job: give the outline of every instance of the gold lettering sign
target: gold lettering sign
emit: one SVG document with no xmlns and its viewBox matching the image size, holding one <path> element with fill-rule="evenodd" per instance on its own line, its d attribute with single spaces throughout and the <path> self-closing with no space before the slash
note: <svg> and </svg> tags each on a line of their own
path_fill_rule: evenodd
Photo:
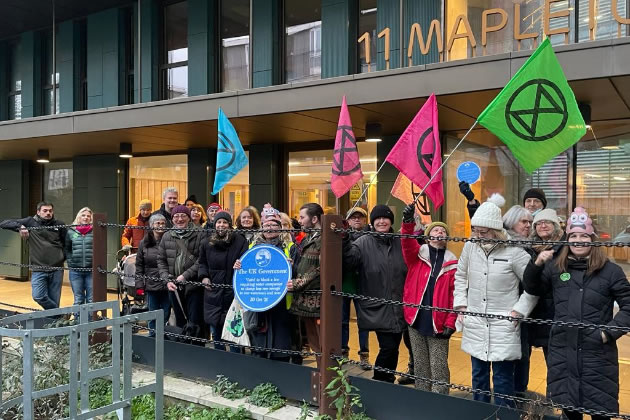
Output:
<svg viewBox="0 0 630 420">
<path fill-rule="evenodd" d="M 521 45 L 521 41 L 527 39 L 533 39 L 533 47 L 536 48 L 536 39 L 539 35 L 539 32 L 531 33 L 525 33 L 521 34 L 520 31 L 521 14 L 520 9 L 520 4 L 515 2 L 514 7 L 514 39 L 518 41 L 517 50 L 520 51 Z"/>
<path fill-rule="evenodd" d="M 506 11 L 500 8 L 494 8 L 482 12 L 482 43 L 484 55 L 486 51 L 487 39 L 487 34 L 490 32 L 494 32 L 498 31 L 502 29 L 506 26 L 508 20 L 508 16 Z M 488 16 L 497 14 L 501 16 L 501 21 L 498 25 L 492 26 L 488 26 Z"/>
<path fill-rule="evenodd" d="M 365 60 L 368 66 L 368 72 L 372 71 L 371 70 L 371 57 L 370 52 L 371 48 L 370 44 L 370 34 L 369 32 L 365 32 L 358 40 L 359 45 L 361 42 L 365 42 L 364 46 L 365 54 Z"/>
<path fill-rule="evenodd" d="M 465 15 L 459 15 L 456 19 L 451 32 L 448 43 L 447 48 L 447 57 L 451 50 L 456 39 L 461 39 L 466 38 L 470 43 L 472 50 L 472 55 L 474 58 L 475 54 L 476 41 L 469 22 Z M 465 33 L 458 33 L 459 26 L 463 22 L 465 29 Z"/>
<path fill-rule="evenodd" d="M 429 27 L 426 44 L 425 44 L 420 26 L 417 22 L 413 24 L 410 31 L 410 37 L 407 52 L 410 67 L 412 64 L 412 59 L 414 40 L 417 36 L 420 53 L 424 55 L 428 54 L 431 47 L 432 38 L 435 34 L 439 56 L 439 60 L 442 62 L 443 44 L 440 26 L 440 22 L 437 20 L 432 20 Z"/>
<path fill-rule="evenodd" d="M 386 70 L 389 70 L 390 66 L 390 45 L 391 47 L 390 40 L 390 28 L 387 27 L 384 29 L 378 34 L 378 38 L 384 37 L 385 45 L 385 54 Z"/>
<path fill-rule="evenodd" d="M 617 37 L 620 38 L 621 36 L 621 31 L 622 25 L 630 25 L 630 18 L 624 18 L 619 15 L 617 5 L 618 0 L 612 0 L 611 3 L 611 7 L 613 16 L 616 21 L 617 21 L 618 25 Z"/>
<path fill-rule="evenodd" d="M 551 19 L 566 17 L 570 16 L 570 11 L 567 9 L 551 13 L 551 4 L 558 2 L 565 0 L 545 0 L 544 27 L 544 32 L 547 37 L 558 34 L 565 34 L 565 45 L 569 43 L 569 27 L 563 27 L 550 30 L 550 23 Z"/>
</svg>

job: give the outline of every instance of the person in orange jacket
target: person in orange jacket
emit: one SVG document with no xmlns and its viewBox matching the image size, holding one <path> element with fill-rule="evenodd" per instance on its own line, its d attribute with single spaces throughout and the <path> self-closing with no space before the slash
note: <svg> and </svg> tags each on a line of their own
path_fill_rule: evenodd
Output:
<svg viewBox="0 0 630 420">
<path fill-rule="evenodd" d="M 124 250 L 137 250 L 138 247 L 146 232 L 147 231 L 143 229 L 125 228 L 121 238 L 121 244 Z M 152 211 L 152 203 L 147 199 L 142 199 L 139 205 L 139 214 L 128 219 L 126 225 L 135 226 L 148 226 L 148 222 Z"/>
</svg>

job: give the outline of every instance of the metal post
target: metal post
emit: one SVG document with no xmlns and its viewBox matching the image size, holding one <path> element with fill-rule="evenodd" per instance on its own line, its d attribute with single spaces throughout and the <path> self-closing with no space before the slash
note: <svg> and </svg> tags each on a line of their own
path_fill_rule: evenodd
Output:
<svg viewBox="0 0 630 420">
<path fill-rule="evenodd" d="M 25 419 L 33 419 L 33 402 L 32 395 L 35 390 L 33 380 L 34 382 L 34 370 L 33 368 L 34 352 L 33 338 L 30 331 L 25 331 L 23 339 L 23 375 L 22 379 L 23 383 L 23 415 Z"/>
<path fill-rule="evenodd" d="M 158 312 L 156 319 L 156 332 L 155 338 L 156 342 L 155 351 L 155 364 L 154 368 L 155 372 L 155 381 L 156 385 L 155 400 L 155 420 L 163 420 L 164 400 L 164 393 L 163 391 L 164 383 L 164 327 L 165 323 L 163 310 Z"/>
<path fill-rule="evenodd" d="M 52 0 L 52 62 L 52 69 L 53 73 L 52 78 L 52 85 L 53 101 L 51 115 L 55 115 L 56 113 L 57 95 L 56 91 L 57 87 L 56 68 L 56 33 L 55 10 L 55 0 Z"/>
<path fill-rule="evenodd" d="M 141 9 L 142 5 L 142 1 L 138 0 L 137 20 L 137 68 L 134 70 L 137 76 L 138 84 L 138 98 L 137 102 L 142 103 L 142 60 L 141 39 L 142 41 L 141 32 L 141 20 L 142 11 Z"/>
<path fill-rule="evenodd" d="M 107 301 L 107 274 L 101 273 L 99 269 L 107 270 L 107 228 L 103 225 L 107 218 L 106 214 L 96 212 L 93 216 L 93 257 L 92 272 L 93 280 L 93 302 L 103 302 Z M 103 343 L 108 341 L 107 329 L 104 328 L 95 330 L 91 340 L 92 343 Z M 98 319 L 96 311 L 92 315 L 94 319 Z M 107 315 L 106 311 L 100 311 L 105 318 Z"/>
<path fill-rule="evenodd" d="M 321 316 L 320 333 L 322 356 L 318 363 L 320 380 L 319 399 L 319 413 L 335 416 L 335 410 L 331 406 L 332 398 L 328 397 L 325 391 L 326 387 L 334 377 L 334 373 L 327 368 L 337 365 L 331 356 L 341 354 L 341 319 L 342 297 L 331 295 L 330 291 L 341 291 L 342 279 L 342 239 L 340 234 L 333 231 L 333 229 L 343 227 L 341 215 L 323 215 L 322 220 L 322 231 L 320 263 L 321 283 L 322 294 L 320 312 Z"/>
<path fill-rule="evenodd" d="M 130 322 L 126 322 L 123 326 L 123 349 L 122 347 L 123 355 L 123 399 L 131 402 L 132 396 L 132 325 Z M 131 420 L 131 407 L 127 406 L 122 409 L 122 420 Z"/>
</svg>

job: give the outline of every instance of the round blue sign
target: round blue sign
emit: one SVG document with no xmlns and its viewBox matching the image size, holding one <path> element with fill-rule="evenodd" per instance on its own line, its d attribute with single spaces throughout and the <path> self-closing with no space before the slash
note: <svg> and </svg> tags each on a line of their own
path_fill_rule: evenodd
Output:
<svg viewBox="0 0 630 420">
<path fill-rule="evenodd" d="M 256 312 L 266 311 L 279 303 L 284 297 L 287 292 L 287 285 L 292 275 L 291 265 L 283 251 L 276 247 L 268 245 L 259 245 L 250 249 L 241 256 L 241 270 L 234 270 L 233 282 L 234 294 L 245 310 Z"/>
<path fill-rule="evenodd" d="M 457 169 L 456 174 L 457 178 L 459 182 L 464 181 L 469 184 L 473 184 L 480 180 L 481 170 L 479 165 L 471 161 L 467 161 L 460 164 Z"/>
</svg>

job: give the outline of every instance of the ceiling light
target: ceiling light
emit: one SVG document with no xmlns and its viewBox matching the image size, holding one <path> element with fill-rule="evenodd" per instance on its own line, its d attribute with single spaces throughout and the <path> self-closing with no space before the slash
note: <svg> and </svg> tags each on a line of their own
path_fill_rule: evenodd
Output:
<svg viewBox="0 0 630 420">
<path fill-rule="evenodd" d="M 614 145 L 610 145 L 612 146 L 602 146 L 601 148 L 605 150 L 619 150 L 620 148 L 621 147 Z"/>
<path fill-rule="evenodd" d="M 585 175 L 586 177 L 595 178 L 599 178 L 603 177 L 601 175 L 586 173 Z"/>
<path fill-rule="evenodd" d="M 309 176 L 312 174 L 308 173 L 295 173 L 287 175 L 290 177 L 302 177 Z"/>
<path fill-rule="evenodd" d="M 119 158 L 132 158 L 133 156 L 132 151 L 132 147 L 131 143 L 121 143 L 120 146 Z"/>
<path fill-rule="evenodd" d="M 288 166 L 296 166 L 300 165 L 300 162 L 298 161 L 289 161 L 288 164 Z"/>
<path fill-rule="evenodd" d="M 616 180 L 621 181 L 625 181 L 629 178 L 623 177 L 614 176 L 613 179 Z"/>
<path fill-rule="evenodd" d="M 365 130 L 366 134 L 365 141 L 368 142 L 382 142 L 382 127 L 380 123 L 367 123 Z"/>
<path fill-rule="evenodd" d="M 49 163 L 49 150 L 47 149 L 39 149 L 37 153 L 38 156 L 36 161 L 39 163 Z"/>
</svg>

